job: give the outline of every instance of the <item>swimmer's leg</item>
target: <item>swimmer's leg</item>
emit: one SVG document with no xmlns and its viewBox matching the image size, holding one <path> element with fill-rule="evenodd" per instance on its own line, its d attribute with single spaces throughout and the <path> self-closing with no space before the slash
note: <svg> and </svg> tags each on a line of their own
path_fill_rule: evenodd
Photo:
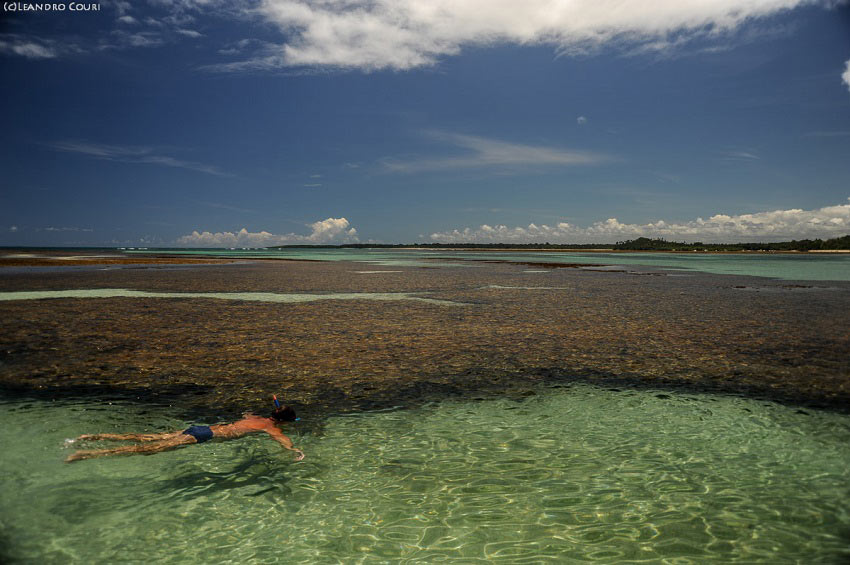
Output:
<svg viewBox="0 0 850 565">
<path fill-rule="evenodd" d="M 76 440 L 86 440 L 90 441 L 111 440 L 123 441 L 125 440 L 145 442 L 158 441 L 169 439 L 182 433 L 183 432 L 167 432 L 169 433 L 147 434 L 112 434 L 108 433 L 98 434 L 85 434 L 76 438 Z"/>
<path fill-rule="evenodd" d="M 80 450 L 66 458 L 65 462 L 69 463 L 76 461 L 107 456 L 120 455 L 151 454 L 171 450 L 186 445 L 197 443 L 197 440 L 192 436 L 183 434 L 179 434 L 170 438 L 143 444 L 139 444 L 110 449 L 90 450 Z"/>
</svg>

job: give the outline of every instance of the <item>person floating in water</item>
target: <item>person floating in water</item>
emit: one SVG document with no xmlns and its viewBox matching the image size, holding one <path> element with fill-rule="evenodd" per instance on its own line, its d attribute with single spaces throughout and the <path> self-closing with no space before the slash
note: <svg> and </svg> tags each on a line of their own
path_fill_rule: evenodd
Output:
<svg viewBox="0 0 850 565">
<path fill-rule="evenodd" d="M 80 450 L 66 458 L 65 462 L 70 462 L 99 457 L 117 455 L 150 454 L 175 449 L 182 446 L 205 442 L 212 439 L 228 440 L 239 438 L 252 433 L 265 432 L 286 449 L 295 452 L 297 462 L 306 457 L 302 451 L 294 447 L 292 441 L 278 429 L 277 424 L 281 422 L 291 422 L 297 419 L 293 408 L 281 405 L 274 396 L 275 409 L 269 418 L 246 413 L 241 420 L 230 424 L 207 426 L 192 426 L 185 430 L 166 433 L 152 434 L 86 434 L 80 436 L 73 441 L 82 440 L 96 441 L 103 440 L 130 440 L 142 443 L 112 449 Z"/>
</svg>

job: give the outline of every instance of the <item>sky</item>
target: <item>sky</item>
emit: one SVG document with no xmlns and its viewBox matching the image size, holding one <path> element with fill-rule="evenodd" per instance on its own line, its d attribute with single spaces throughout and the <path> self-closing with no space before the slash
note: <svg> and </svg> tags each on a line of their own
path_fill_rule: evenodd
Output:
<svg viewBox="0 0 850 565">
<path fill-rule="evenodd" d="M 4 2 L 0 18 L 0 246 L 256 247 L 286 244 L 481 242 L 611 243 L 643 236 L 702 242 L 772 241 L 850 235 L 850 2 L 829 0 L 323 0 L 106 0 L 98 2 Z"/>
</svg>

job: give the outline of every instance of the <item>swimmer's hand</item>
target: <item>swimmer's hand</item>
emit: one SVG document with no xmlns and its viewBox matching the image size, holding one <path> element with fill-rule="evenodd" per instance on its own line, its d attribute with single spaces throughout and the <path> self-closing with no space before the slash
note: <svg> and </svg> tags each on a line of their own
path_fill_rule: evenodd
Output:
<svg viewBox="0 0 850 565">
<path fill-rule="evenodd" d="M 295 457 L 295 461 L 300 461 L 304 459 L 305 458 L 305 454 L 301 450 L 297 449 L 292 449 L 292 451 L 294 451 L 296 455 Z"/>
</svg>

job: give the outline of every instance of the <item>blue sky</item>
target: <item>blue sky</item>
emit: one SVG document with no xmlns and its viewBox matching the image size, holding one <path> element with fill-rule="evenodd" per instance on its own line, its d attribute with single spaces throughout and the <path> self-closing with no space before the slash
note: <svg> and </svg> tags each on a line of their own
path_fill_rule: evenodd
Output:
<svg viewBox="0 0 850 565">
<path fill-rule="evenodd" d="M 255 246 L 296 243 L 479 241 L 611 242 L 641 236 L 693 241 L 765 241 L 850 234 L 850 7 L 847 3 L 785 0 L 511 2 L 491 0 L 263 0 L 142 0 L 136 2 L 58 3 L 66 8 L 47 11 L 27 2 L 6 3 L 0 22 L 0 245 Z"/>
</svg>

